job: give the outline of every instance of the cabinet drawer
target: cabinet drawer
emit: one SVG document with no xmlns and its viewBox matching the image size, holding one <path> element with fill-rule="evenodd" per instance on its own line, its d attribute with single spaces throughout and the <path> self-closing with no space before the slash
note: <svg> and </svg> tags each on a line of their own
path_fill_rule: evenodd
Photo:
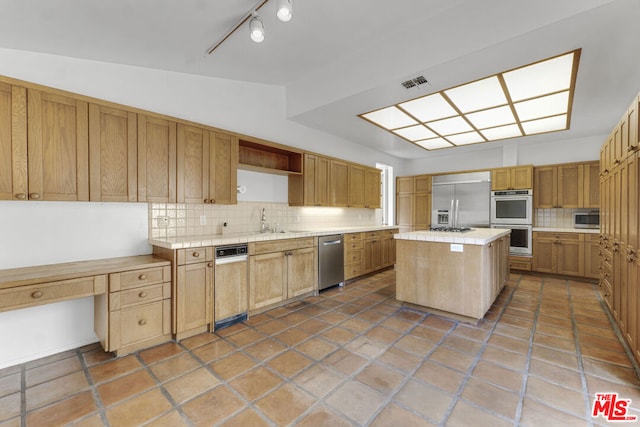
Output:
<svg viewBox="0 0 640 427">
<path fill-rule="evenodd" d="M 553 240 L 576 241 L 584 241 L 584 233 L 574 233 L 570 232 L 566 233 L 560 232 L 557 233 L 553 232 L 534 232 L 534 238 L 542 240 Z"/>
<path fill-rule="evenodd" d="M 313 236 L 308 238 L 289 239 L 270 241 L 250 243 L 249 246 L 249 255 L 256 255 L 270 253 L 293 250 L 315 246 Z"/>
<path fill-rule="evenodd" d="M 165 282 L 171 280 L 170 273 L 170 266 L 167 266 L 161 267 L 155 267 L 146 269 L 142 269 L 110 274 L 109 277 L 109 287 L 111 292 L 155 284 Z"/>
<path fill-rule="evenodd" d="M 358 240 L 360 241 L 353 241 L 345 243 L 344 249 L 345 253 L 347 253 L 353 251 L 358 251 L 362 249 L 363 248 L 363 244 L 362 240 Z"/>
<path fill-rule="evenodd" d="M 118 292 L 110 293 L 109 311 L 113 311 L 137 305 L 144 304 L 170 298 L 171 294 L 171 288 L 170 281 L 166 283 L 159 284 Z"/>
<path fill-rule="evenodd" d="M 361 250 L 357 250 L 355 251 L 351 251 L 345 252 L 344 257 L 344 261 L 345 265 L 350 264 L 358 264 L 361 262 L 362 256 L 362 252 Z"/>
<path fill-rule="evenodd" d="M 177 249 L 177 264 L 180 265 L 211 261 L 213 260 L 213 247 L 197 247 L 193 248 Z"/>
<path fill-rule="evenodd" d="M 599 242 L 601 239 L 600 234 L 594 233 L 584 233 L 585 239 L 585 241 L 595 242 Z"/>
<path fill-rule="evenodd" d="M 121 310 L 119 312 L 119 316 L 112 316 L 113 322 L 111 326 L 120 337 L 120 342 L 118 347 L 124 347 L 142 341 L 164 335 L 170 332 L 170 300 L 164 300 L 157 302 Z"/>
<path fill-rule="evenodd" d="M 345 276 L 345 280 L 353 278 L 361 275 L 362 273 L 361 263 L 357 263 L 355 264 L 350 264 L 345 266 L 345 270 L 344 272 Z"/>
<path fill-rule="evenodd" d="M 344 235 L 344 240 L 345 244 L 349 244 L 352 242 L 357 242 L 362 240 L 362 233 L 349 233 Z"/>
<path fill-rule="evenodd" d="M 382 237 L 385 233 L 386 235 L 385 231 L 378 230 L 376 231 L 371 231 L 363 233 L 364 235 L 364 239 L 373 239 Z"/>
<path fill-rule="evenodd" d="M 83 278 L 52 282 L 7 289 L 0 291 L 0 311 L 3 311 L 61 301 L 95 295 L 95 290 L 103 286 L 106 281 L 106 275 L 100 275 Z"/>
<path fill-rule="evenodd" d="M 509 260 L 509 265 L 510 269 L 516 270 L 531 271 L 531 262 L 519 261 L 515 261 Z"/>
</svg>

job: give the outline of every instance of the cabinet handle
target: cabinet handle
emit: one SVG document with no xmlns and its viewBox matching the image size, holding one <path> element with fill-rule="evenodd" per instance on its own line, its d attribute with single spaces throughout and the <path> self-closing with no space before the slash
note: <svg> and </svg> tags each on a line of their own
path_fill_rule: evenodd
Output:
<svg viewBox="0 0 640 427">
<path fill-rule="evenodd" d="M 211 203 L 215 204 L 216 203 L 216 199 L 208 199 L 210 200 L 209 203 Z"/>
<path fill-rule="evenodd" d="M 626 249 L 626 253 L 629 255 L 631 255 L 635 254 L 635 250 L 633 248 L 629 247 Z"/>
<path fill-rule="evenodd" d="M 620 160 L 618 159 L 617 159 L 612 163 L 616 164 L 620 164 Z"/>
<path fill-rule="evenodd" d="M 630 262 L 630 263 L 635 261 L 635 260 L 634 256 L 630 255 L 628 256 L 627 257 L 627 261 Z"/>
<path fill-rule="evenodd" d="M 638 149 L 638 145 L 630 145 L 627 150 L 628 152 L 637 151 Z"/>
<path fill-rule="evenodd" d="M 140 321 L 139 319 L 138 325 L 143 326 L 144 326 L 148 323 L 147 322 L 145 319 L 141 319 Z"/>
<path fill-rule="evenodd" d="M 208 262 L 210 263 L 207 263 L 207 267 L 213 267 L 213 263 L 212 262 Z"/>
<path fill-rule="evenodd" d="M 40 291 L 35 291 L 31 293 L 31 297 L 37 299 L 37 298 L 41 298 L 43 295 L 44 294 Z"/>
<path fill-rule="evenodd" d="M 205 204 L 210 203 L 210 199 L 204 199 L 204 202 Z"/>
<path fill-rule="evenodd" d="M 141 292 L 138 294 L 139 298 L 145 298 L 147 295 L 147 293 L 143 291 L 144 292 Z"/>
<path fill-rule="evenodd" d="M 28 196 L 24 193 L 17 193 L 16 195 L 15 193 L 15 198 L 19 200 L 25 200 L 27 197 Z"/>
<path fill-rule="evenodd" d="M 40 199 L 40 197 L 41 197 L 39 193 L 30 193 L 29 195 L 29 199 L 36 200 Z"/>
<path fill-rule="evenodd" d="M 146 280 L 147 278 L 148 277 L 144 274 L 139 275 L 139 280 Z"/>
<path fill-rule="evenodd" d="M 200 253 L 198 252 L 193 252 L 192 255 L 194 258 L 198 258 L 200 255 Z"/>
</svg>

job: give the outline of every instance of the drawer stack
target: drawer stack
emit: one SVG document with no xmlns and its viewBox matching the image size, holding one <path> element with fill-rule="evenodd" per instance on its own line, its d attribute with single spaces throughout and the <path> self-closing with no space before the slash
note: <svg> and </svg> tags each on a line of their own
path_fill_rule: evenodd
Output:
<svg viewBox="0 0 640 427">
<path fill-rule="evenodd" d="M 362 275 L 363 241 L 363 237 L 362 233 L 350 233 L 344 235 L 344 279 L 347 280 Z"/>
<path fill-rule="evenodd" d="M 143 268 L 109 274 L 108 319 L 109 326 L 105 341 L 103 345 L 106 351 L 112 351 L 120 353 L 126 353 L 171 339 L 171 267 L 167 261 L 166 265 Z"/>
</svg>

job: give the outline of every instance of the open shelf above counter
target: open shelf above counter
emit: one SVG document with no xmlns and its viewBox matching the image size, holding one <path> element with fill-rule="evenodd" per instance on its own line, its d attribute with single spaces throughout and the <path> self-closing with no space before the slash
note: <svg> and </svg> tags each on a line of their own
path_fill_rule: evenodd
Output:
<svg viewBox="0 0 640 427">
<path fill-rule="evenodd" d="M 302 152 L 294 151 L 279 147 L 240 139 L 239 142 L 239 163 L 238 167 L 241 169 L 277 174 L 288 175 L 300 175 L 303 171 L 303 156 Z"/>
</svg>

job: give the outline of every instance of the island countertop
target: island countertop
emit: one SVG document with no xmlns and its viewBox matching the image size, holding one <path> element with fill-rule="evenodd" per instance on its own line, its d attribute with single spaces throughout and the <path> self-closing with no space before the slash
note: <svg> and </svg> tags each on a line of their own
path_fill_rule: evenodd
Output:
<svg viewBox="0 0 640 427">
<path fill-rule="evenodd" d="M 438 242 L 477 245 L 483 246 L 504 236 L 510 234 L 511 229 L 487 228 L 474 228 L 469 231 L 463 232 L 422 231 L 418 231 L 394 234 L 394 238 L 398 240 L 407 240 L 431 242 Z"/>
</svg>

